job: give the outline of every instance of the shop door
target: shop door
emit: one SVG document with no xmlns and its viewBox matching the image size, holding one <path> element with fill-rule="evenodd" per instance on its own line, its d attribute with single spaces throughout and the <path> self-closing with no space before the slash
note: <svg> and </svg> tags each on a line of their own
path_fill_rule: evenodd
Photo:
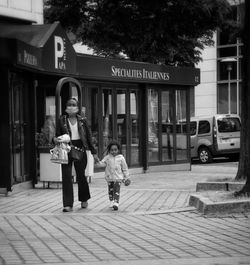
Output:
<svg viewBox="0 0 250 265">
<path fill-rule="evenodd" d="M 98 149 L 99 156 L 101 157 L 105 154 L 108 143 L 113 139 L 117 139 L 121 145 L 122 149 L 122 153 L 126 159 L 129 166 L 137 166 L 141 164 L 140 153 L 140 121 L 140 115 L 139 108 L 140 96 L 139 89 L 131 87 L 130 88 L 124 87 L 118 88 L 114 86 L 106 87 L 93 86 L 88 87 L 90 94 L 91 110 L 87 116 L 91 122 L 94 143 Z"/>
<path fill-rule="evenodd" d="M 139 91 L 136 89 L 117 89 L 116 98 L 116 115 L 117 117 L 115 125 L 117 129 L 117 137 L 122 147 L 122 152 L 130 166 L 135 165 L 139 165 L 140 161 L 140 154 L 139 150 L 140 146 L 139 135 L 139 111 L 138 113 L 139 105 Z"/>
<path fill-rule="evenodd" d="M 29 171 L 29 156 L 28 152 L 29 148 L 28 135 L 28 121 L 27 117 L 28 103 L 27 99 L 25 103 L 25 95 L 28 96 L 27 87 L 22 77 L 18 75 L 13 73 L 11 76 L 11 91 L 10 95 L 11 111 L 11 122 L 12 126 L 11 139 L 11 150 L 12 148 L 11 157 L 11 170 L 12 184 L 14 184 L 30 180 Z"/>
</svg>

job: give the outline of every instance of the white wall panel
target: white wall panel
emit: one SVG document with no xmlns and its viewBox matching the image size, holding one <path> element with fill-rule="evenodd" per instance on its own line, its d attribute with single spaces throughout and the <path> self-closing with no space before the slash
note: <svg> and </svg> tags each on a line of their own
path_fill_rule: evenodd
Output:
<svg viewBox="0 0 250 265">
<path fill-rule="evenodd" d="M 216 82 L 216 72 L 214 71 L 208 71 L 206 72 L 201 72 L 201 83 L 212 83 Z"/>
<path fill-rule="evenodd" d="M 204 70 L 205 72 L 208 71 L 216 71 L 217 67 L 217 65 L 216 60 L 212 59 L 204 61 L 199 65 L 199 67 L 202 73 Z"/>
<path fill-rule="evenodd" d="M 43 14 L 43 1 L 32 0 L 32 11 L 39 14 Z"/>
<path fill-rule="evenodd" d="M 205 84 L 206 83 L 199 85 L 196 87 L 195 88 L 195 97 L 199 96 L 214 95 L 216 96 L 217 92 L 216 83 L 207 83 Z"/>
<path fill-rule="evenodd" d="M 0 16 L 17 19 L 24 20 L 40 24 L 44 23 L 43 22 L 43 0 L 0 0 Z"/>
<path fill-rule="evenodd" d="M 22 1 L 18 0 L 9 0 L 10 5 L 8 5 L 12 8 L 28 11 L 30 11 L 31 13 L 32 9 L 32 2 L 31 0 L 27 0 L 23 1 L 23 0 Z"/>
<path fill-rule="evenodd" d="M 8 0 L 0 0 L 0 6 L 4 6 L 7 7 L 8 5 Z"/>
</svg>

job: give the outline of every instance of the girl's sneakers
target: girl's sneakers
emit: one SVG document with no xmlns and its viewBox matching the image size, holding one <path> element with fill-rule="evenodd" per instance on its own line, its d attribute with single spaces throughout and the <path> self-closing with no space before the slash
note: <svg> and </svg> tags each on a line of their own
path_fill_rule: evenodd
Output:
<svg viewBox="0 0 250 265">
<path fill-rule="evenodd" d="M 114 202 L 113 207 L 113 208 L 115 211 L 119 209 L 118 208 L 119 204 L 116 202 Z"/>
<path fill-rule="evenodd" d="M 87 201 L 83 201 L 82 203 L 81 201 L 81 208 L 87 208 L 88 206 L 88 202 Z"/>
<path fill-rule="evenodd" d="M 109 208 L 113 208 L 114 202 L 115 201 L 110 201 L 110 203 Z"/>
</svg>

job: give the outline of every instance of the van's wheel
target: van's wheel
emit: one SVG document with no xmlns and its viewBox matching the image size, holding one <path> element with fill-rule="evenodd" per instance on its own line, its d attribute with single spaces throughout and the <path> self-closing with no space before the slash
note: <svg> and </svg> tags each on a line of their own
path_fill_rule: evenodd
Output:
<svg viewBox="0 0 250 265">
<path fill-rule="evenodd" d="M 212 157 L 211 153 L 207 147 L 201 147 L 198 152 L 199 161 L 204 164 L 206 163 L 210 163 L 212 161 Z"/>
</svg>

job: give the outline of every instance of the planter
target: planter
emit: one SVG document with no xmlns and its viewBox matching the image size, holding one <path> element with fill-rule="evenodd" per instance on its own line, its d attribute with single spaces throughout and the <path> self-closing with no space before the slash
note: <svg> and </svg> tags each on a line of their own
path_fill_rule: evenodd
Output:
<svg viewBox="0 0 250 265">
<path fill-rule="evenodd" d="M 50 154 L 50 149 L 54 147 L 39 147 L 39 151 L 40 169 L 40 181 L 45 182 L 62 182 L 61 166 L 60 164 L 52 163 L 50 160 L 51 155 Z M 85 174 L 88 180 L 88 182 L 91 182 L 91 177 L 93 176 L 94 172 L 94 159 L 90 151 L 87 151 L 87 164 L 85 172 Z M 73 165 L 72 170 L 72 175 L 76 182 L 76 175 L 75 170 Z"/>
</svg>

